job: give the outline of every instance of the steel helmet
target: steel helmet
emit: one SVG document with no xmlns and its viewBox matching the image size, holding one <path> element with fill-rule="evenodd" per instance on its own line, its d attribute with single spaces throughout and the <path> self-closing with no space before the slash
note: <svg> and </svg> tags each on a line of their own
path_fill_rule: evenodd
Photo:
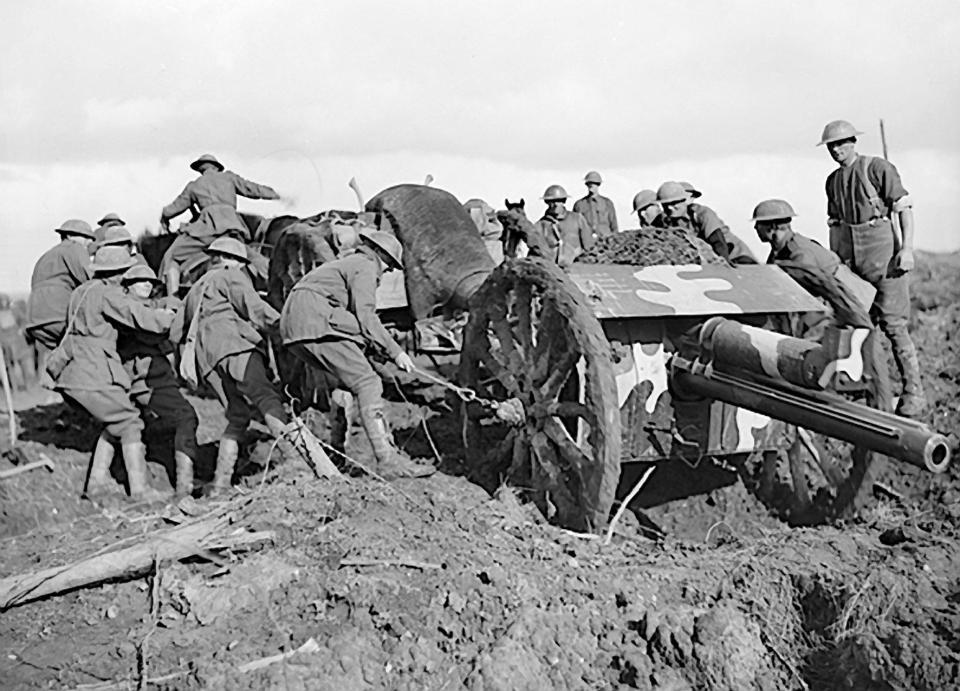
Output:
<svg viewBox="0 0 960 691">
<path fill-rule="evenodd" d="M 132 283 L 144 281 L 149 281 L 155 283 L 162 283 L 153 270 L 148 266 L 144 264 L 136 264 L 125 272 L 122 277 L 122 282 L 127 283 Z"/>
<path fill-rule="evenodd" d="M 211 154 L 203 154 L 190 164 L 190 168 L 198 172 L 199 172 L 200 166 L 205 163 L 210 163 L 216 166 L 220 171 L 224 171 L 224 166 L 220 163 L 216 157 Z"/>
<path fill-rule="evenodd" d="M 389 257 L 393 264 L 393 268 L 403 269 L 402 257 L 403 253 L 401 244 L 398 239 L 391 234 L 383 231 L 371 230 L 369 231 L 361 231 L 359 234 L 360 239 L 369 245 L 382 251 Z"/>
<path fill-rule="evenodd" d="M 546 202 L 555 201 L 565 201 L 568 197 L 566 190 L 560 185 L 554 184 L 547 187 L 541 199 Z"/>
<path fill-rule="evenodd" d="M 854 138 L 863 133 L 855 129 L 855 128 L 850 122 L 843 120 L 836 120 L 828 123 L 824 128 L 821 139 L 817 146 L 823 145 L 831 142 Z"/>
<path fill-rule="evenodd" d="M 120 225 L 124 225 L 124 221 L 120 218 L 118 214 L 111 212 L 104 215 L 98 222 L 98 226 Z"/>
<path fill-rule="evenodd" d="M 658 189 L 656 194 L 658 203 L 665 204 L 687 200 L 689 198 L 689 194 L 679 182 L 669 181 L 663 183 Z"/>
<path fill-rule="evenodd" d="M 602 178 L 598 171 L 589 171 L 584 178 L 584 183 L 593 183 L 598 185 L 602 184 Z"/>
<path fill-rule="evenodd" d="M 770 199 L 761 202 L 754 208 L 752 221 L 757 222 L 770 221 L 793 218 L 797 215 L 790 204 L 784 200 L 780 199 Z"/>
<path fill-rule="evenodd" d="M 206 253 L 222 255 L 238 259 L 245 262 L 249 262 L 246 246 L 239 240 L 233 237 L 221 236 L 214 240 L 206 249 Z"/>
<path fill-rule="evenodd" d="M 78 219 L 69 219 L 54 230 L 62 235 L 76 235 L 94 239 L 95 235 L 90 225 L 85 221 Z"/>
<path fill-rule="evenodd" d="M 124 270 L 128 269 L 136 263 L 136 261 L 125 248 L 118 246 L 106 246 L 98 249 L 91 264 L 94 274 Z"/>
<path fill-rule="evenodd" d="M 637 193 L 633 199 L 633 211 L 638 212 L 650 205 L 657 203 L 657 195 L 653 190 L 645 189 Z"/>
<path fill-rule="evenodd" d="M 103 233 L 103 237 L 99 244 L 100 246 L 119 245 L 133 245 L 134 241 L 132 236 L 127 228 L 122 225 L 113 225 L 106 227 Z"/>
<path fill-rule="evenodd" d="M 687 192 L 691 198 L 699 198 L 703 194 L 690 183 L 686 181 L 680 181 L 679 183 Z"/>
</svg>

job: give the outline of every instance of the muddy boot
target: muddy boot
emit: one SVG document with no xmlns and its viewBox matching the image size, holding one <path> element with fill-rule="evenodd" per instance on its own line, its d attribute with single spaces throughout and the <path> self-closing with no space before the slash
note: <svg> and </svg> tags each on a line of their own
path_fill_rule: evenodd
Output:
<svg viewBox="0 0 960 691">
<path fill-rule="evenodd" d="M 219 443 L 216 467 L 213 481 L 206 488 L 205 496 L 212 498 L 222 497 L 230 492 L 231 488 L 232 478 L 239 453 L 239 440 L 224 436 Z"/>
<path fill-rule="evenodd" d="M 175 451 L 174 455 L 176 467 L 176 495 L 179 497 L 191 496 L 194 490 L 193 459 L 188 455 L 181 451 Z"/>
<path fill-rule="evenodd" d="M 112 442 L 106 435 L 102 434 L 97 441 L 93 454 L 88 478 L 82 497 L 94 501 L 106 494 L 110 493 L 112 484 L 110 474 L 110 468 L 115 454 L 115 450 Z"/>
<path fill-rule="evenodd" d="M 376 472 L 386 479 L 409 478 L 420 478 L 430 476 L 436 472 L 436 468 L 432 465 L 416 463 L 394 446 L 393 440 L 387 428 L 382 409 L 371 407 L 360 409 L 360 419 L 370 441 L 377 464 Z"/>
<path fill-rule="evenodd" d="M 122 445 L 122 453 L 128 477 L 130 499 L 137 502 L 146 502 L 150 503 L 167 500 L 167 495 L 151 487 L 147 482 L 146 447 L 142 442 L 133 442 Z"/>
<path fill-rule="evenodd" d="M 916 418 L 924 414 L 927 404 L 923 388 L 918 358 L 916 349 L 912 343 L 907 346 L 901 347 L 895 357 L 901 376 L 903 390 L 896 408 L 896 414 L 910 418 Z"/>
</svg>

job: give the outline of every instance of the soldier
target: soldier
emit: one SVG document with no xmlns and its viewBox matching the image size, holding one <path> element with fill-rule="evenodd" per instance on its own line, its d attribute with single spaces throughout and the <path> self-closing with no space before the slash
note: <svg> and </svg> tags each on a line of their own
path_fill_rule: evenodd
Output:
<svg viewBox="0 0 960 691">
<path fill-rule="evenodd" d="M 136 244 L 128 229 L 123 225 L 115 224 L 105 227 L 102 237 L 98 241 L 94 243 L 94 247 L 115 246 L 124 247 L 139 265 L 147 266 L 146 259 L 137 250 Z"/>
<path fill-rule="evenodd" d="M 43 254 L 37 262 L 33 271 L 25 332 L 29 340 L 37 344 L 42 368 L 44 356 L 60 343 L 66 324 L 70 296 L 73 290 L 90 278 L 90 257 L 88 249 L 94 238 L 94 233 L 87 222 L 71 218 L 55 230 L 61 236 L 61 242 Z"/>
<path fill-rule="evenodd" d="M 115 212 L 111 212 L 104 215 L 98 222 L 98 226 L 94 231 L 96 242 L 102 241 L 107 229 L 111 227 L 124 225 L 124 221 Z"/>
<path fill-rule="evenodd" d="M 432 465 L 418 464 L 405 457 L 395 448 L 385 421 L 382 383 L 364 354 L 364 347 L 369 343 L 384 351 L 403 371 L 414 371 L 413 361 L 387 332 L 376 314 L 375 292 L 384 271 L 402 268 L 402 246 L 391 234 L 379 231 L 360 232 L 361 244 L 356 252 L 315 268 L 296 284 L 284 305 L 280 321 L 280 333 L 284 344 L 297 357 L 335 379 L 335 384 L 345 386 L 357 400 L 361 423 L 370 441 L 378 466 L 378 473 L 386 477 L 425 477 L 436 471 Z M 332 445 L 342 453 L 347 427 L 346 401 L 332 400 L 334 431 Z"/>
<path fill-rule="evenodd" d="M 198 416 L 195 410 L 182 394 L 168 358 L 174 348 L 166 337 L 142 331 L 122 329 L 119 336 L 118 351 L 124 367 L 131 380 L 130 397 L 139 408 L 144 419 L 155 419 L 162 429 L 173 429 L 173 445 L 176 468 L 176 494 L 182 497 L 193 493 L 193 472 L 197 449 Z M 121 283 L 130 297 L 149 307 L 165 307 L 175 311 L 180 302 L 174 298 L 153 299 L 154 288 L 162 283 L 148 266 L 140 264 L 132 267 L 123 274 Z"/>
<path fill-rule="evenodd" d="M 542 198 L 548 204 L 544 215 L 534 226 L 537 239 L 530 243 L 530 254 L 548 257 L 563 267 L 569 266 L 581 253 L 593 247 L 595 239 L 593 233 L 584 217 L 576 211 L 568 211 L 565 206 L 567 194 L 562 186 L 554 184 L 547 188 Z"/>
<path fill-rule="evenodd" d="M 216 393 L 225 410 L 227 426 L 220 440 L 215 475 L 208 495 L 217 496 L 229 490 L 242 439 L 252 417 L 251 405 L 260 411 L 282 454 L 286 455 L 297 452 L 287 438 L 293 427 L 268 374 L 266 344 L 262 333 L 275 330 L 280 315 L 257 294 L 247 271 L 247 250 L 242 242 L 232 237 L 219 237 L 205 251 L 214 258 L 214 265 L 189 291 L 170 331 L 172 343 L 185 346 L 181 361 L 181 374 L 193 384 L 201 376 Z"/>
<path fill-rule="evenodd" d="M 790 203 L 780 199 L 770 199 L 761 202 L 755 207 L 752 218 L 760 240 L 771 245 L 771 250 L 767 260 L 768 264 L 788 262 L 798 264 L 818 270 L 830 276 L 835 274 L 841 262 L 836 254 L 813 240 L 797 233 L 792 228 L 792 220 L 796 215 Z"/>
<path fill-rule="evenodd" d="M 858 132 L 848 121 L 836 120 L 825 125 L 819 145 L 826 145 L 831 156 L 840 166 L 828 176 L 825 184 L 831 249 L 858 275 L 876 287 L 876 296 L 870 309 L 871 317 L 890 341 L 902 384 L 902 393 L 895 412 L 913 418 L 923 413 L 926 406 L 917 353 L 907 328 L 910 306 L 908 273 L 914 268 L 915 261 L 913 253 L 914 225 L 911 200 L 894 165 L 881 158 L 858 155 L 855 148 Z M 894 213 L 899 223 L 901 237 L 896 236 Z"/>
<path fill-rule="evenodd" d="M 279 195 L 273 188 L 246 180 L 233 172 L 225 170 L 222 164 L 212 155 L 206 153 L 190 164 L 191 168 L 200 173 L 200 177 L 188 183 L 179 196 L 161 211 L 160 226 L 168 232 L 170 220 L 191 208 L 198 217 L 180 232 L 164 256 L 160 271 L 166 279 L 168 295 L 176 295 L 179 291 L 181 265 L 202 253 L 215 238 L 240 229 L 246 236 L 245 226 L 237 213 L 237 195 L 255 199 L 280 199 Z M 247 242 L 250 237 L 242 237 Z"/>
<path fill-rule="evenodd" d="M 14 386 L 20 390 L 27 390 L 34 382 L 35 374 L 33 353 L 25 338 L 12 308 L 10 297 L 5 294 L 0 294 L 0 346 L 3 350 L 4 359 Z"/>
<path fill-rule="evenodd" d="M 599 194 L 599 188 L 602 183 L 602 179 L 598 171 L 589 171 L 584 178 L 584 182 L 587 188 L 587 195 L 576 201 L 572 210 L 583 215 L 594 236 L 599 238 L 606 237 L 618 231 L 618 226 L 615 208 L 611 200 Z"/>
<path fill-rule="evenodd" d="M 714 211 L 707 206 L 689 201 L 690 195 L 679 182 L 668 181 L 662 184 L 657 190 L 657 199 L 663 209 L 665 226 L 678 228 L 695 235 L 709 244 L 717 254 L 733 264 L 756 264 L 757 260 L 747 246 L 722 222 Z"/>
<path fill-rule="evenodd" d="M 117 351 L 118 328 L 164 335 L 175 317 L 172 310 L 151 308 L 126 294 L 120 283 L 122 274 L 135 263 L 123 248 L 106 246 L 96 253 L 92 266 L 94 277 L 74 290 L 69 300 L 69 319 L 62 342 L 49 356 L 46 369 L 54 382 L 54 387 L 71 404 L 86 410 L 105 426 L 94 451 L 85 494 L 90 498 L 107 490 L 110 466 L 114 455 L 114 443 L 119 440 L 128 478 L 130 497 L 135 500 L 156 501 L 164 496 L 149 486 L 146 478 L 145 449 L 141 437 L 143 424 L 138 410 L 130 398 L 130 378 L 123 366 Z"/>
<path fill-rule="evenodd" d="M 663 227 L 663 220 L 661 207 L 657 201 L 657 194 L 653 190 L 645 189 L 637 193 L 633 200 L 633 211 L 638 214 L 641 230 L 651 228 L 659 228 Z"/>
</svg>

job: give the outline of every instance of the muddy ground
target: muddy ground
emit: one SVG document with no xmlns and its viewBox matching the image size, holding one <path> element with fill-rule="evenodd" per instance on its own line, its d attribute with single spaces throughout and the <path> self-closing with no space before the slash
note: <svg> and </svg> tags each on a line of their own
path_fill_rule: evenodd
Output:
<svg viewBox="0 0 960 691">
<path fill-rule="evenodd" d="M 0 483 L 0 577 L 66 564 L 122 542 L 125 546 L 217 508 L 230 508 L 234 529 L 269 532 L 270 540 L 182 561 L 153 563 L 145 574 L 8 608 L 0 614 L 0 688 L 445 689 L 657 688 L 662 689 L 940 689 L 960 687 L 960 486 L 956 469 L 936 478 L 889 463 L 882 471 L 874 503 L 845 524 L 794 530 L 774 520 L 737 481 L 704 494 L 627 514 L 610 544 L 551 527 L 508 486 L 491 495 L 464 478 L 458 430 L 438 388 L 409 386 L 391 393 L 390 413 L 398 439 L 416 456 L 432 458 L 431 439 L 442 456 L 441 472 L 427 480 L 384 483 L 363 476 L 338 483 L 316 481 L 298 462 L 281 459 L 262 472 L 270 446 L 252 435 L 240 483 L 243 493 L 225 506 L 202 501 L 173 506 L 133 506 L 119 501 L 97 508 L 77 498 L 97 430 L 87 419 L 59 405 L 33 406 L 20 413 L 22 447 L 31 458 L 43 452 L 55 462 L 55 472 L 37 470 Z M 914 281 L 914 330 L 932 404 L 929 422 L 955 436 L 960 426 L 960 255 L 923 256 Z M 213 401 L 193 398 L 203 418 L 200 440 L 208 444 L 197 473 L 210 477 L 214 441 L 223 422 Z M 298 649 L 302 651 L 251 671 L 243 665 Z M 153 459 L 170 456 L 163 436 L 150 439 Z M 155 486 L 168 486 L 161 464 L 153 464 Z"/>
</svg>

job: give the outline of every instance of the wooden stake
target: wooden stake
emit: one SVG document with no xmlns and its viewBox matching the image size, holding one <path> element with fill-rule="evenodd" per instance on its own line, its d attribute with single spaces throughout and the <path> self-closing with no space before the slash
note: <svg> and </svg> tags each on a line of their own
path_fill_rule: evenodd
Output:
<svg viewBox="0 0 960 691">
<path fill-rule="evenodd" d="M 5 357 L 2 348 L 0 348 L 0 379 L 2 379 L 2 383 L 6 405 L 8 411 L 9 425 L 10 448 L 11 450 L 16 446 L 17 438 L 17 423 L 13 405 L 12 394 Z"/>
</svg>

